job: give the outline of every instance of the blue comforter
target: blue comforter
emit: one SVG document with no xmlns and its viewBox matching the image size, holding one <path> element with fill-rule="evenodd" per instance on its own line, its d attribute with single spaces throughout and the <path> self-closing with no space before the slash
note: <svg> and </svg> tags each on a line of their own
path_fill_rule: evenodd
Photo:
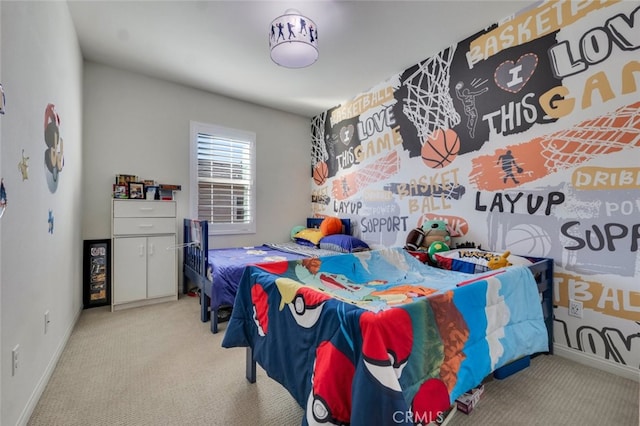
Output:
<svg viewBox="0 0 640 426">
<path fill-rule="evenodd" d="M 349 424 L 356 425 L 428 423 L 437 419 L 461 394 L 477 385 L 494 370 L 523 356 L 548 351 L 549 345 L 536 284 L 528 267 L 516 266 L 476 275 L 437 269 L 423 264 L 399 248 L 327 257 L 311 258 L 246 267 L 240 283 L 231 319 L 222 343 L 224 347 L 251 346 L 255 359 L 272 378 L 283 384 L 305 410 L 302 424 Z"/>
</svg>

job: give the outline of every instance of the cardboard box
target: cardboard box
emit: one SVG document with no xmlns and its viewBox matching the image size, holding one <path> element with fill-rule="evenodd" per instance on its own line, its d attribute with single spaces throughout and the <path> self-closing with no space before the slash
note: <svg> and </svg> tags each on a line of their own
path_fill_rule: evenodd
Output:
<svg viewBox="0 0 640 426">
<path fill-rule="evenodd" d="M 473 409 L 477 406 L 481 397 L 484 392 L 484 384 L 482 384 L 476 387 L 465 393 L 456 399 L 457 410 L 462 412 L 466 414 L 470 414 Z"/>
</svg>

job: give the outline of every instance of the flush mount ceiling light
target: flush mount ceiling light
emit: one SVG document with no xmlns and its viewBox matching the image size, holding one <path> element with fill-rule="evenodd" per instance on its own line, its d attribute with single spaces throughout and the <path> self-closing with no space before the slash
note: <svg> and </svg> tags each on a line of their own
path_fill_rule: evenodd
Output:
<svg viewBox="0 0 640 426">
<path fill-rule="evenodd" d="M 315 23 L 310 19 L 304 16 L 298 11 L 294 9 L 287 9 L 285 13 L 272 21 L 269 33 L 269 44 L 272 60 L 278 65 L 289 68 L 303 68 L 311 65 L 317 61 L 319 55 L 317 44 L 317 28 Z"/>
</svg>

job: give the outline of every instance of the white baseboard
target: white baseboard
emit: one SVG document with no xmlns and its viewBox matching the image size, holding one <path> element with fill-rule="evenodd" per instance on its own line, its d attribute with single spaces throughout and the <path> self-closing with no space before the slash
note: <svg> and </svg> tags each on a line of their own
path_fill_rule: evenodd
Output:
<svg viewBox="0 0 640 426">
<path fill-rule="evenodd" d="M 72 332 L 83 310 L 82 306 L 76 314 L 69 328 L 68 328 L 53 355 L 37 385 L 32 393 L 30 398 L 16 424 L 18 426 L 26 426 L 53 373 L 63 351 L 66 346 Z"/>
<path fill-rule="evenodd" d="M 588 366 L 596 368 L 625 378 L 639 382 L 640 382 L 640 370 L 625 365 L 617 364 L 595 356 L 560 345 L 554 344 L 554 354 Z"/>
</svg>

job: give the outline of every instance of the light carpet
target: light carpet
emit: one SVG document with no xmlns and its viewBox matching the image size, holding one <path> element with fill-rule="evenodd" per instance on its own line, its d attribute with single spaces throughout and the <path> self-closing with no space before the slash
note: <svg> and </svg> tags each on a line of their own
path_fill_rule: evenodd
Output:
<svg viewBox="0 0 640 426">
<path fill-rule="evenodd" d="M 216 335 L 210 333 L 209 324 L 200 322 L 198 299 L 183 296 L 179 301 L 114 312 L 106 308 L 94 308 L 83 311 L 52 375 L 29 421 L 28 426 L 53 425 L 75 426 L 138 425 L 198 426 L 203 425 L 300 425 L 304 412 L 283 387 L 269 377 L 258 367 L 257 383 L 251 384 L 245 380 L 245 352 L 244 348 L 224 349 L 220 344 L 227 324 L 221 324 L 221 332 Z M 457 412 L 448 426 L 485 425 L 500 426 L 599 425 L 638 426 L 639 385 L 637 381 L 626 379 L 555 356 L 543 355 L 533 358 L 530 367 L 506 379 L 488 381 L 479 404 L 470 415 Z"/>
</svg>

